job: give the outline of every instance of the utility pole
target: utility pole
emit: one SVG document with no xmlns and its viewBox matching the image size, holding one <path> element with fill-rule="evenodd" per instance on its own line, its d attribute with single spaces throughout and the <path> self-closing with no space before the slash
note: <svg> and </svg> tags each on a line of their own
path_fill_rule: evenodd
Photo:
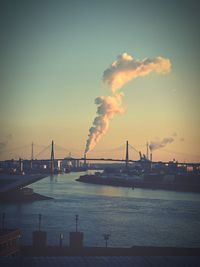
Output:
<svg viewBox="0 0 200 267">
<path fill-rule="evenodd" d="M 60 233 L 59 244 L 60 247 L 62 247 L 62 243 L 64 236 L 62 233 Z"/>
<path fill-rule="evenodd" d="M 51 174 L 54 175 L 54 142 L 52 139 L 51 152 Z"/>
<path fill-rule="evenodd" d="M 105 234 L 103 235 L 105 242 L 105 246 L 107 249 L 108 245 L 108 242 L 110 235 L 111 234 Z"/>
</svg>

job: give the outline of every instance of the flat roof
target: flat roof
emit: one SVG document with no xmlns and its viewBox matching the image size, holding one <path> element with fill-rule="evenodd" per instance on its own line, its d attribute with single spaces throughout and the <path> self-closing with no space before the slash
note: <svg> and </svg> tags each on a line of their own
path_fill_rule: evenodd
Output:
<svg viewBox="0 0 200 267">
<path fill-rule="evenodd" d="M 24 267 L 30 266 L 39 267 L 77 267 L 92 267 L 90 266 L 99 267 L 121 267 L 119 266 L 128 267 L 158 267 L 163 266 L 167 267 L 188 266 L 200 266 L 200 257 L 187 257 L 183 256 L 181 257 L 177 257 L 167 256 L 169 257 L 151 256 L 147 257 L 137 256 L 128 257 L 126 256 L 122 257 L 118 256 L 108 257 L 98 256 L 100 257 L 26 257 L 4 258 L 0 258 L 0 266 L 3 267 L 19 267 L 17 266 Z"/>
</svg>

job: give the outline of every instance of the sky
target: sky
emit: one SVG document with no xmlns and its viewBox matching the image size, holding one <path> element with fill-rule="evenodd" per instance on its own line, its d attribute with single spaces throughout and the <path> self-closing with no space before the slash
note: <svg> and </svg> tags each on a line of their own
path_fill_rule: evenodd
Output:
<svg viewBox="0 0 200 267">
<path fill-rule="evenodd" d="M 125 156 L 125 150 L 115 149 L 125 145 L 126 140 L 137 149 L 145 153 L 145 142 L 159 142 L 166 138 L 173 138 L 173 141 L 152 152 L 154 160 L 171 160 L 200 162 L 200 133 L 199 114 L 200 84 L 199 69 L 200 56 L 199 49 L 200 45 L 199 20 L 199 1 L 130 0 L 84 1 L 79 0 L 37 1 L 21 1 L 1 0 L 0 17 L 1 26 L 0 67 L 0 160 L 21 157 L 30 159 L 31 151 L 31 143 L 38 144 L 38 150 L 54 141 L 58 145 L 75 154 L 83 155 L 90 128 L 96 115 L 97 106 L 94 102 L 96 97 L 113 95 L 109 85 L 103 82 L 103 74 L 117 58 L 120 54 L 127 53 L 137 60 L 160 57 L 169 59 L 172 65 L 171 70 L 167 75 L 152 73 L 144 77 L 139 77 L 125 84 L 120 91 L 124 93 L 123 102 L 126 111 L 122 114 L 116 114 L 110 122 L 109 129 L 88 155 L 103 155 L 121 158 Z M 130 156 L 137 160 L 138 156 L 135 152 Z M 18 146 L 27 148 L 17 150 Z M 62 152 L 57 150 L 57 157 Z"/>
</svg>

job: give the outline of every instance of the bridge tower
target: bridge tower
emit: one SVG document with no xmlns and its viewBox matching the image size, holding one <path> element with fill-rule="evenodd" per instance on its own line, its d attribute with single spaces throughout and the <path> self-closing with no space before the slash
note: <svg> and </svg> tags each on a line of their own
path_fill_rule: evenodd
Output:
<svg viewBox="0 0 200 267">
<path fill-rule="evenodd" d="M 51 150 L 51 174 L 54 175 L 54 142 L 52 139 Z"/>
<path fill-rule="evenodd" d="M 19 173 L 22 174 L 23 172 L 23 161 L 20 157 L 19 159 Z"/>
<path fill-rule="evenodd" d="M 126 160 L 125 158 L 126 166 L 127 170 L 128 169 L 129 157 L 129 152 L 128 148 L 129 150 L 128 145 L 128 141 L 126 141 Z"/>
<path fill-rule="evenodd" d="M 34 148 L 33 150 L 34 145 L 32 141 L 31 146 L 31 171 L 33 169 L 33 165 L 34 155 Z"/>
</svg>

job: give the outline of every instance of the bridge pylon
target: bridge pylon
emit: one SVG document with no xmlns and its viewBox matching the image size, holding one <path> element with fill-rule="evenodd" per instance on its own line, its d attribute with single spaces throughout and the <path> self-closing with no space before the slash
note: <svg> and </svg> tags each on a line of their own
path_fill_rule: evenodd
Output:
<svg viewBox="0 0 200 267">
<path fill-rule="evenodd" d="M 54 175 L 54 142 L 52 139 L 51 150 L 51 174 Z"/>
<path fill-rule="evenodd" d="M 34 144 L 32 141 L 31 146 L 31 171 L 33 169 L 33 165 L 34 155 Z"/>
<path fill-rule="evenodd" d="M 129 156 L 129 146 L 128 148 L 129 144 L 128 146 L 128 141 L 126 141 L 126 158 L 125 159 L 126 167 L 128 170 Z"/>
</svg>

